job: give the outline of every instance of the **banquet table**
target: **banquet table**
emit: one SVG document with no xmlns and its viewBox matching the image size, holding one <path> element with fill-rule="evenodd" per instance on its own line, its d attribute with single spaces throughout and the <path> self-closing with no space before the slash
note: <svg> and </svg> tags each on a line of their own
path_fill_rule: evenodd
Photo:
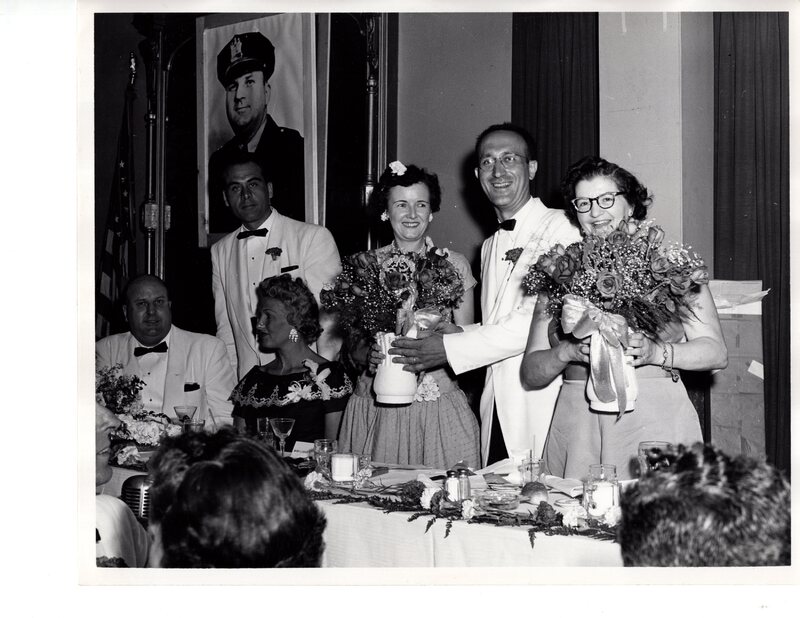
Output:
<svg viewBox="0 0 800 618">
<path fill-rule="evenodd" d="M 542 531 L 536 533 L 532 548 L 527 526 L 513 527 L 453 520 L 450 533 L 445 537 L 447 520 L 439 519 L 425 532 L 432 515 L 424 515 L 409 523 L 409 512 L 386 512 L 364 503 L 335 504 L 336 500 L 317 500 L 326 517 L 325 546 L 322 567 L 538 567 L 623 566 L 619 545 L 615 542 L 578 536 L 545 535 Z M 130 476 L 143 473 L 123 468 L 112 467 L 114 473 L 110 482 L 104 486 L 104 493 L 119 497 L 123 481 Z M 550 503 L 565 495 L 551 492 Z M 414 478 L 418 471 L 408 471 L 405 478 Z"/>
</svg>

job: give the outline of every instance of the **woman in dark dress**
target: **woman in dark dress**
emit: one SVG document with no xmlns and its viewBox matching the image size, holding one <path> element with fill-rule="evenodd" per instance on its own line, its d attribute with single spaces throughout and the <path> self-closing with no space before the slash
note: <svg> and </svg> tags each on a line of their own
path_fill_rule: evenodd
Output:
<svg viewBox="0 0 800 618">
<path fill-rule="evenodd" d="M 260 347 L 275 352 L 276 358 L 266 365 L 253 367 L 232 391 L 234 426 L 249 433 L 256 434 L 257 418 L 294 418 L 295 423 L 285 449 L 291 451 L 296 441 L 311 442 L 320 438 L 336 438 L 341 416 L 353 387 L 340 362 L 329 362 L 309 347 L 320 334 L 318 307 L 312 294 L 301 278 L 293 279 L 289 274 L 263 280 L 258 289 L 257 330 Z"/>
</svg>

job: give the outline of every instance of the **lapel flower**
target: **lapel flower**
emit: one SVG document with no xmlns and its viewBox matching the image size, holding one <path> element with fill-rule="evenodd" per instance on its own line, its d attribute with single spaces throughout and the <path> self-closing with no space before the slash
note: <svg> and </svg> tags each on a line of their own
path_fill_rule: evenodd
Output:
<svg viewBox="0 0 800 618">
<path fill-rule="evenodd" d="M 273 261 L 278 259 L 279 257 L 282 253 L 282 249 L 279 247 L 269 247 L 265 252 L 266 255 L 270 255 L 272 257 Z"/>
<path fill-rule="evenodd" d="M 523 251 L 523 247 L 517 247 L 507 251 L 503 260 L 506 260 L 512 262 L 512 264 L 516 264 Z"/>
<path fill-rule="evenodd" d="M 394 175 L 399 176 L 403 176 L 406 170 L 406 166 L 399 161 L 395 161 L 391 163 L 390 162 L 389 167 Z"/>
</svg>

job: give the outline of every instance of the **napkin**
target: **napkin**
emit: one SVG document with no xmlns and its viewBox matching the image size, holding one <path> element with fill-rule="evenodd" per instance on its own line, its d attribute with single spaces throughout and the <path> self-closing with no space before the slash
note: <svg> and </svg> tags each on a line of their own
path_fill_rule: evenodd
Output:
<svg viewBox="0 0 800 618">
<path fill-rule="evenodd" d="M 583 483 L 579 480 L 567 478 L 566 479 L 551 475 L 544 475 L 543 480 L 548 487 L 554 490 L 568 495 L 573 498 L 583 493 Z"/>
<path fill-rule="evenodd" d="M 297 441 L 294 445 L 292 452 L 290 453 L 290 457 L 295 458 L 304 458 L 313 456 L 314 452 L 314 444 L 309 442 Z"/>
</svg>

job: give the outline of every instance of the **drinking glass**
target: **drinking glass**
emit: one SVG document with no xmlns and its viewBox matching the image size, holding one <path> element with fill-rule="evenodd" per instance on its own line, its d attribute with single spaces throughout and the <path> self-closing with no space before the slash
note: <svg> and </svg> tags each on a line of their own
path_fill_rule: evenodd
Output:
<svg viewBox="0 0 800 618">
<path fill-rule="evenodd" d="M 256 419 L 257 427 L 256 426 L 258 438 L 270 447 L 274 449 L 274 442 L 270 423 L 268 418 L 265 417 Z"/>
<path fill-rule="evenodd" d="M 281 457 L 285 457 L 285 441 L 292 431 L 295 421 L 293 418 L 273 418 L 269 421 L 273 431 L 278 436 L 280 443 L 280 451 Z"/>
<path fill-rule="evenodd" d="M 589 474 L 583 484 L 583 505 L 589 519 L 602 520 L 611 508 L 619 505 L 619 488 L 616 471 L 616 466 L 611 464 L 591 464 L 589 468 Z"/>
<path fill-rule="evenodd" d="M 204 432 L 205 420 L 195 420 L 189 419 L 182 422 L 183 428 L 183 434 L 196 433 Z"/>
<path fill-rule="evenodd" d="M 527 458 L 523 460 L 522 464 L 519 468 L 521 476 L 522 485 L 532 482 L 542 482 L 542 478 L 544 474 L 544 466 L 543 459 L 532 458 L 534 459 Z"/>
<path fill-rule="evenodd" d="M 314 455 L 317 466 L 317 471 L 328 477 L 330 474 L 330 467 L 331 455 L 337 452 L 338 448 L 337 440 L 323 439 L 318 439 L 314 441 Z"/>
<path fill-rule="evenodd" d="M 660 468 L 668 467 L 669 463 L 665 458 L 659 457 L 659 453 L 663 454 L 672 449 L 674 445 L 665 441 L 641 441 L 638 446 L 638 452 L 639 474 L 640 478 L 644 477 L 649 471 L 656 470 Z"/>
<path fill-rule="evenodd" d="M 187 417 L 190 419 L 193 419 L 197 409 L 197 406 L 174 406 L 174 410 L 179 420 L 182 421 Z"/>
</svg>

